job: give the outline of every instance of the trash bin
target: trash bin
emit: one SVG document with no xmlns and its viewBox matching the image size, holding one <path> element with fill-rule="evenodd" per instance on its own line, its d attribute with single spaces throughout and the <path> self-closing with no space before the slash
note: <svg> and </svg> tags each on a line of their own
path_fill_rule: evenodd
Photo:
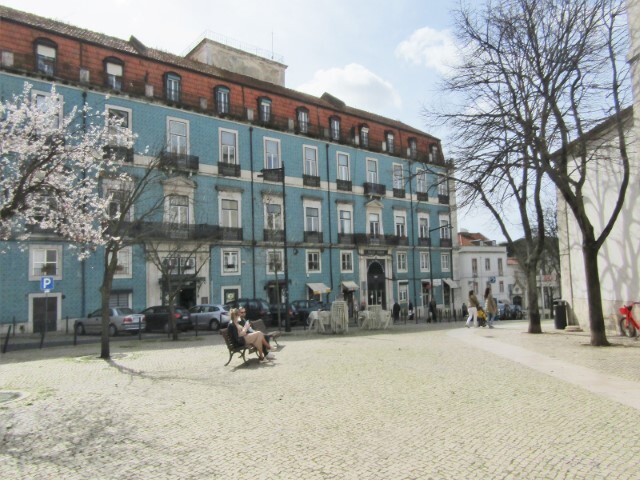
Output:
<svg viewBox="0 0 640 480">
<path fill-rule="evenodd" d="M 563 300 L 554 300 L 553 305 L 554 303 L 554 321 L 556 329 L 565 329 L 567 325 L 567 313 L 566 302 Z"/>
</svg>

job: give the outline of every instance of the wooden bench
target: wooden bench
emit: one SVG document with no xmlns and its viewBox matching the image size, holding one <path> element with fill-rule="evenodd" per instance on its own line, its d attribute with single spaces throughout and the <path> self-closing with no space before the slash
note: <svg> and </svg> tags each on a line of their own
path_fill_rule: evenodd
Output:
<svg viewBox="0 0 640 480">
<path fill-rule="evenodd" d="M 229 352 L 229 359 L 225 365 L 226 367 L 232 359 L 234 354 L 239 354 L 245 363 L 247 360 L 245 356 L 247 352 L 250 354 L 254 353 L 258 354 L 258 350 L 249 345 L 247 346 L 235 346 L 228 332 L 228 328 L 218 330 L 220 334 L 224 339 Z M 251 321 L 251 325 L 254 330 L 263 332 L 264 333 L 279 346 L 277 339 L 280 335 L 280 331 L 270 332 L 266 332 L 266 327 L 263 320 Z"/>
</svg>

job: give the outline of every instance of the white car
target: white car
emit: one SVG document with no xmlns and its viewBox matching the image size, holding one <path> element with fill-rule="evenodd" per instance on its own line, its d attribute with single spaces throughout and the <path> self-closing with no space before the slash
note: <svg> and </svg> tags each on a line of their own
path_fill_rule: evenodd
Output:
<svg viewBox="0 0 640 480">
<path fill-rule="evenodd" d="M 218 304 L 204 304 L 191 307 L 189 311 L 194 328 L 203 329 L 207 328 L 215 331 L 224 328 L 228 325 L 230 318 L 228 310 L 224 305 Z"/>
<path fill-rule="evenodd" d="M 110 312 L 109 335 L 114 336 L 124 331 L 129 332 L 136 333 L 140 330 L 144 331 L 146 326 L 145 316 L 134 312 L 131 308 L 123 307 L 111 307 Z M 102 323 L 102 309 L 98 309 L 91 313 L 86 317 L 74 319 L 75 330 L 77 334 L 82 335 L 88 333 L 101 333 Z"/>
</svg>

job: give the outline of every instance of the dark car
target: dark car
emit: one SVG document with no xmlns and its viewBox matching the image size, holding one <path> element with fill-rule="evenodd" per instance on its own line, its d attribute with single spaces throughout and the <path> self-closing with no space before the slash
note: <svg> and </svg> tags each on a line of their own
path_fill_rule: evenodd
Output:
<svg viewBox="0 0 640 480">
<path fill-rule="evenodd" d="M 166 306 L 155 306 L 149 307 L 141 312 L 141 313 L 145 315 L 147 331 L 159 330 L 167 333 L 170 331 L 169 314 L 170 314 L 169 307 L 165 305 Z M 193 327 L 189 312 L 187 309 L 180 307 L 174 307 L 174 311 L 176 326 L 177 329 L 181 331 L 187 331 Z"/>
<path fill-rule="evenodd" d="M 497 304 L 498 308 L 497 319 L 502 320 L 506 320 L 511 319 L 511 312 L 510 305 L 505 303 L 501 301 L 498 301 Z"/>
<path fill-rule="evenodd" d="M 309 315 L 312 311 L 323 310 L 328 310 L 329 308 L 327 305 L 316 300 L 297 300 L 292 302 L 292 305 L 296 308 L 298 316 L 299 321 L 304 323 L 306 326 L 310 325 L 308 319 Z"/>
<path fill-rule="evenodd" d="M 249 320 L 255 320 L 262 319 L 266 325 L 272 326 L 274 322 L 271 315 L 269 303 L 264 300 L 259 298 L 240 298 L 224 304 L 227 309 L 243 307 L 246 311 L 246 315 L 245 318 Z"/>
<path fill-rule="evenodd" d="M 511 318 L 514 319 L 519 319 L 517 320 L 523 319 L 524 315 L 523 316 L 523 311 L 521 306 L 516 304 L 512 304 L 510 310 Z"/>
<path fill-rule="evenodd" d="M 280 313 L 281 326 L 284 326 L 286 321 L 286 303 L 281 303 L 279 304 L 270 304 L 270 311 L 272 320 L 276 325 L 278 322 L 278 309 Z M 290 325 L 296 325 L 299 319 L 297 308 L 292 304 L 290 304 L 288 312 Z"/>
</svg>

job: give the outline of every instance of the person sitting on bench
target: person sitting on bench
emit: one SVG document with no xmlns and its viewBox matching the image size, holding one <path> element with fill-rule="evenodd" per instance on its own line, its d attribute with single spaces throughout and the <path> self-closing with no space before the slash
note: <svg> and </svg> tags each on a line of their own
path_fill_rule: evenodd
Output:
<svg viewBox="0 0 640 480">
<path fill-rule="evenodd" d="M 231 338 L 235 345 L 242 346 L 252 346 L 257 350 L 260 361 L 268 358 L 272 359 L 274 356 L 269 356 L 271 348 L 264 336 L 263 332 L 249 332 L 250 323 L 246 322 L 244 326 L 240 325 L 240 315 L 238 309 L 232 309 L 230 312 L 231 321 L 228 327 L 228 331 Z"/>
</svg>

